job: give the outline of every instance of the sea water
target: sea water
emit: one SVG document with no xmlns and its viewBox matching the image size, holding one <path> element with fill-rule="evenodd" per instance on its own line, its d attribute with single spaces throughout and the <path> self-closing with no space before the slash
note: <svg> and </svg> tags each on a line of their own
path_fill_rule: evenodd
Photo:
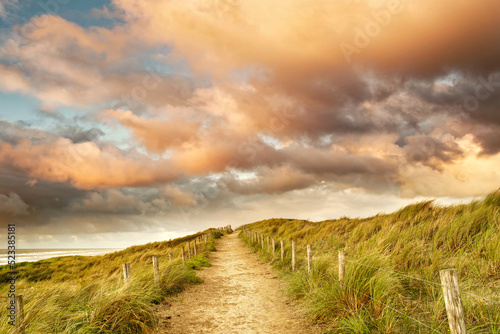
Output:
<svg viewBox="0 0 500 334">
<path fill-rule="evenodd" d="M 101 249 L 16 249 L 15 260 L 16 263 L 25 262 L 33 262 L 54 257 L 78 255 L 83 256 L 90 256 L 101 255 L 114 252 L 122 249 L 108 248 L 103 248 Z M 5 265 L 8 263 L 8 259 L 7 250 L 3 249 L 4 250 L 0 250 L 0 265 Z"/>
</svg>

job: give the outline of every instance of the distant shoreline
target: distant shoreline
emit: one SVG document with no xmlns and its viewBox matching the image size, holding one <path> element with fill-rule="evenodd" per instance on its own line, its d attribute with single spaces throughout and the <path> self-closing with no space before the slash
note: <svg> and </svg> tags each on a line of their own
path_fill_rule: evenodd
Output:
<svg viewBox="0 0 500 334">
<path fill-rule="evenodd" d="M 123 248 L 76 248 L 72 249 L 66 248 L 52 249 L 18 249 L 16 252 L 16 263 L 27 262 L 34 262 L 48 259 L 56 257 L 69 256 L 93 256 L 102 255 L 110 253 L 117 251 L 123 250 Z M 7 250 L 2 249 L 0 252 L 0 265 L 7 265 Z"/>
</svg>

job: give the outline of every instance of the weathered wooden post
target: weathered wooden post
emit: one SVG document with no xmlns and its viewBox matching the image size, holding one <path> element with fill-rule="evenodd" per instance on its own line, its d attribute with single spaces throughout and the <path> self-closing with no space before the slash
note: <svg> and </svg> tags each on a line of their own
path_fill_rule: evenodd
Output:
<svg viewBox="0 0 500 334">
<path fill-rule="evenodd" d="M 194 241 L 194 247 L 193 245 L 194 252 L 194 256 L 197 256 L 197 244 L 195 239 Z"/>
<path fill-rule="evenodd" d="M 21 334 L 25 334 L 24 314 L 24 310 L 23 295 L 16 295 L 15 300 L 15 325 L 17 329 L 17 333 Z"/>
<path fill-rule="evenodd" d="M 206 244 L 208 240 L 208 236 L 206 233 L 205 235 L 205 242 Z"/>
<path fill-rule="evenodd" d="M 273 237 L 272 242 L 272 253 L 274 259 L 275 256 L 275 248 L 276 250 L 275 244 L 275 240 Z"/>
<path fill-rule="evenodd" d="M 342 284 L 344 282 L 345 274 L 345 253 L 343 250 L 339 250 L 338 254 L 339 270 L 339 280 Z"/>
<path fill-rule="evenodd" d="M 450 330 L 450 334 L 466 334 L 466 325 L 459 288 L 458 279 L 458 275 L 455 269 L 441 270 L 440 275 L 442 286 L 445 302 Z"/>
<path fill-rule="evenodd" d="M 270 243 L 270 236 L 267 236 L 267 247 L 269 248 L 271 244 Z"/>
<path fill-rule="evenodd" d="M 282 240 L 280 241 L 281 251 L 281 261 L 285 260 L 284 259 L 284 254 L 285 250 L 284 249 L 284 240 Z"/>
<path fill-rule="evenodd" d="M 188 241 L 187 244 L 188 255 L 188 259 L 191 259 L 191 248 L 190 241 Z"/>
<path fill-rule="evenodd" d="M 262 249 L 265 249 L 264 242 L 264 235 L 261 235 L 261 241 Z"/>
<path fill-rule="evenodd" d="M 124 280 L 125 282 L 129 280 L 131 276 L 130 267 L 130 263 L 125 263 L 123 264 L 123 268 Z"/>
<path fill-rule="evenodd" d="M 159 271 L 159 267 L 158 256 L 152 256 L 153 269 L 154 273 L 154 278 L 155 284 L 157 288 L 160 288 L 160 282 Z"/>
<path fill-rule="evenodd" d="M 307 246 L 307 259 L 308 269 L 308 273 L 311 273 L 312 271 L 312 253 L 311 246 L 309 243 Z"/>
<path fill-rule="evenodd" d="M 294 240 L 292 240 L 292 271 L 295 271 L 296 261 L 296 241 Z"/>
<path fill-rule="evenodd" d="M 185 265 L 186 260 L 185 257 L 185 253 L 184 246 L 181 246 L 181 250 L 182 260 Z"/>
<path fill-rule="evenodd" d="M 254 232 L 251 232 L 251 240 L 253 244 L 254 242 Z"/>
</svg>

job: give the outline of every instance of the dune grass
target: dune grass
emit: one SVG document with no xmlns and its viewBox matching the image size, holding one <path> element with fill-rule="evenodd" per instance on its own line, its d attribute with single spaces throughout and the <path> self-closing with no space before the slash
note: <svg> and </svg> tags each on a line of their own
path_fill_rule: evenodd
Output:
<svg viewBox="0 0 500 334">
<path fill-rule="evenodd" d="M 215 239 L 221 236 L 223 232 L 208 230 L 213 233 L 207 243 L 201 243 L 197 255 L 183 263 L 180 257 L 180 246 L 198 237 L 201 233 L 165 242 L 158 242 L 140 246 L 136 246 L 117 252 L 101 256 L 83 257 L 66 257 L 54 258 L 33 263 L 23 263 L 19 265 L 19 279 L 16 287 L 17 293 L 23 295 L 26 333 L 76 333 L 80 334 L 95 333 L 153 333 L 158 323 L 156 312 L 157 305 L 163 302 L 169 296 L 181 291 L 188 285 L 202 281 L 196 276 L 195 269 L 211 265 L 207 259 L 208 253 L 215 250 Z M 154 254 L 159 257 L 160 281 L 160 290 L 155 286 L 151 258 Z M 124 283 L 121 265 L 126 262 L 131 263 L 131 279 Z M 1 317 L 0 322 L 0 333 L 14 332 L 6 317 Z M 7 296 L 7 283 L 1 282 L 0 291 L 3 296 Z M 173 260 L 169 261 L 168 254 L 170 250 L 173 254 Z M 5 267 L 0 269 L 0 274 L 9 271 Z"/>
<path fill-rule="evenodd" d="M 500 333 L 500 190 L 489 195 L 483 200 L 461 205 L 439 207 L 428 201 L 411 205 L 391 214 L 380 214 L 366 219 L 352 219 L 344 218 L 319 222 L 289 219 L 270 219 L 246 225 L 241 227 L 276 239 L 277 250 L 274 258 L 269 248 L 263 249 L 243 233 L 239 235 L 265 260 L 271 262 L 287 282 L 290 296 L 302 302 L 312 319 L 324 325 L 326 333 L 432 333 L 436 330 L 441 333 L 449 331 L 439 275 L 439 270 L 453 268 L 458 271 L 468 330 L 473 333 Z M 338 252 L 341 248 L 347 253 L 345 284 L 338 282 Z M 306 273 L 306 244 L 312 244 L 314 259 L 313 274 Z M 297 240 L 297 272 L 291 272 L 291 240 Z M 285 240 L 285 260 L 280 261 L 279 240 Z M 469 293 L 485 297 L 493 302 L 473 296 Z"/>
</svg>

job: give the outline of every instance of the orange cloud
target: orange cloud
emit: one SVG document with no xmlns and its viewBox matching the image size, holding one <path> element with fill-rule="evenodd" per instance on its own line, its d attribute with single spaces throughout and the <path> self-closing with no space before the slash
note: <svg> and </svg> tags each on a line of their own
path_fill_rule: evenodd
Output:
<svg viewBox="0 0 500 334">
<path fill-rule="evenodd" d="M 145 186 L 157 183 L 167 182 L 176 178 L 177 174 L 172 168 L 168 161 L 153 161 L 144 156 L 137 153 L 126 155 L 114 146 L 108 145 L 99 148 L 95 143 L 87 142 L 76 144 L 65 138 L 58 138 L 54 141 L 46 144 L 31 145 L 26 139 L 15 145 L 0 141 L 0 164 L 23 171 L 32 178 L 41 179 L 53 182 L 71 182 L 75 187 L 83 189 L 128 186 Z"/>
<path fill-rule="evenodd" d="M 196 204 L 196 200 L 194 194 L 189 191 L 190 190 L 183 189 L 177 186 L 169 184 L 159 189 L 159 193 L 162 198 L 166 198 L 173 202 L 173 204 L 177 206 L 182 205 L 188 205 L 188 206 Z"/>
<path fill-rule="evenodd" d="M 471 1 L 456 0 L 318 1 L 293 0 L 272 2 L 260 0 L 222 1 L 159 1 L 115 0 L 107 13 L 120 18 L 123 22 L 111 28 L 83 28 L 60 17 L 47 15 L 36 19 L 44 23 L 29 33 L 28 39 L 13 40 L 12 48 L 2 48 L 2 56 L 23 64 L 22 68 L 0 65 L 0 73 L 5 75 L 4 90 L 30 92 L 48 105 L 96 106 L 121 100 L 124 94 L 136 102 L 121 109 L 106 106 L 100 116 L 116 121 L 131 131 L 133 137 L 151 153 L 168 152 L 169 159 L 155 160 L 135 152 L 127 154 L 114 147 L 87 143 L 75 144 L 60 137 L 49 144 L 1 143 L 0 162 L 27 172 L 30 177 L 59 182 L 70 182 L 80 188 L 150 185 L 174 180 L 178 174 L 205 175 L 224 172 L 233 167 L 246 171 L 291 168 L 282 175 L 295 175 L 299 181 L 258 184 L 254 189 L 291 189 L 321 178 L 358 183 L 373 179 L 395 178 L 398 163 L 421 165 L 443 171 L 462 160 L 465 155 L 453 141 L 473 131 L 465 127 L 448 125 L 450 118 L 461 124 L 468 121 L 452 114 L 448 107 L 465 92 L 466 84 L 451 92 L 441 89 L 442 97 L 433 90 L 437 84 L 430 78 L 457 72 L 487 72 L 499 68 L 500 47 L 497 41 L 500 7 L 497 0 Z M 142 58 L 145 49 L 153 61 L 167 65 L 167 71 L 149 74 Z M 484 146 L 496 138 L 481 124 L 473 129 L 476 137 L 484 136 Z M 498 116 L 488 114 L 488 123 L 498 124 Z M 412 160 L 411 154 L 418 151 L 422 160 Z M 166 46 L 170 50 L 160 54 L 157 50 Z M 346 54 L 345 45 L 350 45 L 352 53 Z M 186 68 L 179 65 L 180 60 L 187 62 Z M 445 134 L 434 134 L 437 127 Z"/>
<path fill-rule="evenodd" d="M 345 1 L 334 1 L 320 0 L 313 3 L 301 0 L 267 2 L 263 0 L 241 0 L 229 5 L 224 1 L 213 2 L 209 7 L 206 1 L 175 2 L 127 0 L 114 0 L 113 4 L 124 13 L 123 17 L 129 24 L 131 30 L 135 35 L 142 36 L 145 43 L 153 44 L 172 43 L 179 57 L 188 57 L 193 67 L 217 73 L 258 65 L 280 74 L 292 71 L 297 76 L 347 66 L 345 54 L 340 46 L 344 42 L 352 45 L 360 51 L 355 53 L 354 60 L 368 66 L 381 66 L 388 71 L 394 68 L 411 71 L 439 71 L 448 66 L 470 65 L 487 66 L 492 62 L 496 63 L 500 50 L 496 42 L 499 23 L 498 16 L 500 5 L 497 0 L 474 1 L 434 0 Z"/>
<path fill-rule="evenodd" d="M 170 148 L 177 147 L 194 140 L 198 137 L 197 133 L 200 127 L 200 122 L 189 121 L 179 117 L 167 120 L 156 118 L 149 119 L 137 116 L 130 111 L 116 110 L 105 110 L 102 117 L 106 117 L 116 119 L 124 126 L 131 130 L 134 137 L 140 141 L 147 149 L 153 152 L 161 153 Z"/>
<path fill-rule="evenodd" d="M 18 68 L 11 66 L 5 66 L 0 63 L 0 77 L 2 78 L 0 82 L 0 90 L 7 92 L 20 92 L 25 93 L 29 91 L 30 86 L 29 81 L 25 76 Z"/>
</svg>

